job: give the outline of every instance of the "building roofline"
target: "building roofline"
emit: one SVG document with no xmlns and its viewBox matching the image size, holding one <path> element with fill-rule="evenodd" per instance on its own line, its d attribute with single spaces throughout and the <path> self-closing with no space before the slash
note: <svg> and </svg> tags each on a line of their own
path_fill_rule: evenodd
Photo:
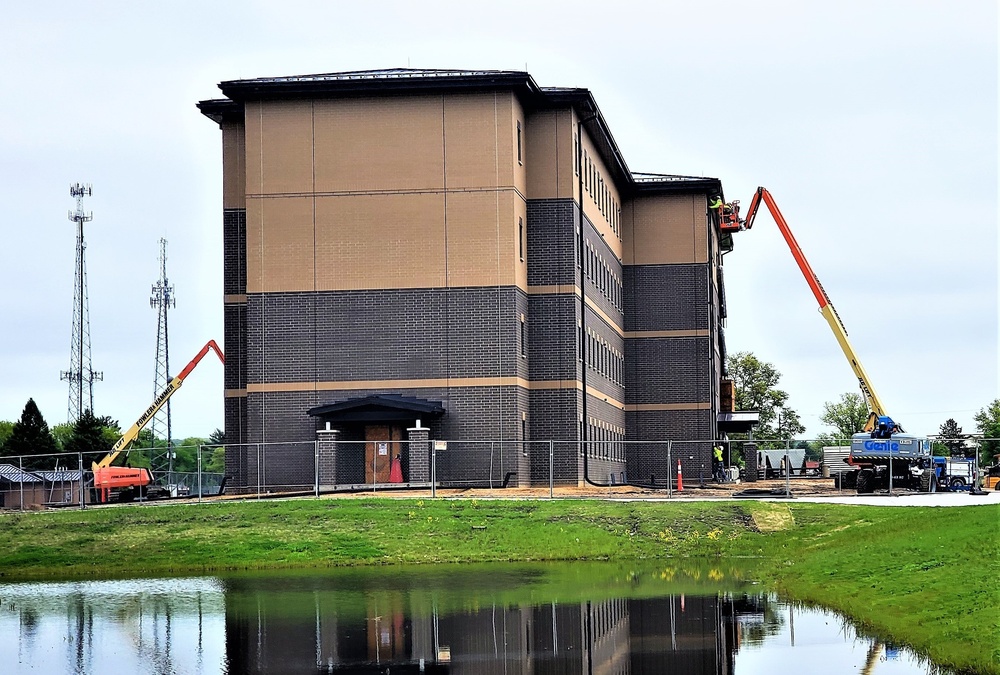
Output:
<svg viewBox="0 0 1000 675">
<path fill-rule="evenodd" d="M 528 73 L 517 71 L 389 69 L 281 77 L 270 77 L 220 82 L 219 88 L 226 97 L 234 101 L 286 99 L 293 98 L 336 97 L 358 95 L 411 93 L 416 94 L 462 91 L 490 91 L 498 89 L 511 89 L 528 96 L 537 95 L 540 89 Z"/>
<path fill-rule="evenodd" d="M 201 101 L 196 105 L 202 113 L 219 124 L 243 121 L 243 106 L 246 101 L 370 96 L 412 95 L 444 93 L 469 93 L 508 90 L 517 94 L 528 111 L 571 107 L 577 115 L 623 194 L 627 196 L 689 192 L 722 192 L 720 179 L 711 178 L 632 173 L 629 168 L 591 91 L 585 88 L 559 87 L 539 87 L 529 73 L 521 71 L 420 69 L 396 68 L 388 69 L 222 81 L 218 86 L 226 98 Z"/>
</svg>

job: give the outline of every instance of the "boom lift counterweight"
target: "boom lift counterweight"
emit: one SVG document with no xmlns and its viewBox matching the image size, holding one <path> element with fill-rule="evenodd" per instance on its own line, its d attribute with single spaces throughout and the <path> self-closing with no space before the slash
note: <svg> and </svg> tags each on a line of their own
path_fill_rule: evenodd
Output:
<svg viewBox="0 0 1000 675">
<path fill-rule="evenodd" d="M 129 446 L 136 440 L 140 432 L 170 398 L 181 386 L 184 380 L 210 350 L 214 351 L 221 362 L 225 363 L 224 355 L 214 340 L 210 340 L 179 374 L 172 379 L 141 416 L 116 442 L 108 455 L 98 462 L 93 463 L 94 487 L 98 492 L 100 501 L 105 502 L 109 501 L 111 489 L 123 489 L 123 495 L 129 495 L 129 491 L 149 485 L 152 481 L 151 471 L 145 468 L 111 466 L 123 451 L 127 454 Z"/>
</svg>

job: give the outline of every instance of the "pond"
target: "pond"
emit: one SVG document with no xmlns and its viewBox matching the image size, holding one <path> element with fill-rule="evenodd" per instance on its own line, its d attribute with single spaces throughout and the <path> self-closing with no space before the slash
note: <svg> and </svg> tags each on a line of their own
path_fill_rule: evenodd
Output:
<svg viewBox="0 0 1000 675">
<path fill-rule="evenodd" d="M 760 592 L 725 568 L 576 563 L 355 568 L 209 577 L 0 584 L 0 670 L 5 673 L 241 674 L 246 673 L 466 673 L 697 674 L 868 673 L 880 675 L 936 673 L 936 669 L 913 654 L 862 636 L 846 620 L 823 610 L 792 605 Z"/>
</svg>

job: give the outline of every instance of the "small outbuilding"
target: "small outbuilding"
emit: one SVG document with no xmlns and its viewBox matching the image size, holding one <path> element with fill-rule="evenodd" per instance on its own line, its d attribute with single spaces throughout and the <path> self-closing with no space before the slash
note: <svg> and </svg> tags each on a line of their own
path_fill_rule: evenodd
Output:
<svg viewBox="0 0 1000 675">
<path fill-rule="evenodd" d="M 34 471 L 32 474 L 42 479 L 46 498 L 44 503 L 49 506 L 80 505 L 81 470 L 56 470 L 51 471 Z"/>
<path fill-rule="evenodd" d="M 10 509 L 21 509 L 31 506 L 42 506 L 45 502 L 45 492 L 43 480 L 35 475 L 11 464 L 0 464 L 0 507 Z"/>
</svg>

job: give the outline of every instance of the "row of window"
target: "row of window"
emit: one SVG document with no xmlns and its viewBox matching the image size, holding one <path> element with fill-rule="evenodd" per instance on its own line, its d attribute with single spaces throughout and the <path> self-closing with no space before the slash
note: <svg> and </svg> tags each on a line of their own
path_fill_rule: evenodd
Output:
<svg viewBox="0 0 1000 675">
<path fill-rule="evenodd" d="M 589 154 L 585 149 L 581 154 L 577 139 L 574 135 L 574 175 L 580 175 L 582 160 L 583 180 L 583 186 L 606 219 L 615 235 L 621 240 L 621 207 L 597 166 L 591 159 Z"/>
<path fill-rule="evenodd" d="M 588 433 L 587 438 L 586 451 L 590 458 L 620 461 L 625 461 L 625 434 L 624 429 L 612 426 L 591 418 L 587 428 Z"/>
<path fill-rule="evenodd" d="M 585 274 L 595 285 L 604 297 L 618 310 L 622 311 L 623 286 L 622 282 L 605 260 L 588 241 L 587 250 Z"/>
<path fill-rule="evenodd" d="M 587 333 L 587 365 L 595 370 L 613 383 L 623 386 L 624 372 L 624 356 L 616 350 L 605 340 L 588 328 Z"/>
</svg>

